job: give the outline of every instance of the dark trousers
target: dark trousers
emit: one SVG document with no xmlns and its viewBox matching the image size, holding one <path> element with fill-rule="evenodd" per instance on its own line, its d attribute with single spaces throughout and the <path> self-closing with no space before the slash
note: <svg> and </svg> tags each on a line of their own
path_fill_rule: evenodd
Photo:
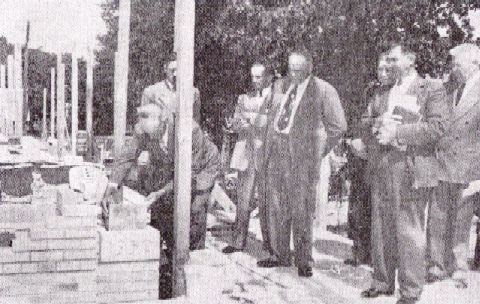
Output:
<svg viewBox="0 0 480 304">
<path fill-rule="evenodd" d="M 433 198 L 433 188 L 412 189 L 412 178 L 406 167 L 405 160 L 397 162 L 388 162 L 381 168 L 374 173 L 372 187 L 372 232 L 371 236 L 372 246 L 371 256 L 374 270 L 372 287 L 383 290 L 393 291 L 395 287 L 395 271 L 397 268 L 400 293 L 402 298 L 419 298 L 423 289 L 425 277 L 425 245 L 424 224 L 426 204 Z"/>
<path fill-rule="evenodd" d="M 474 261 L 474 265 L 475 269 L 480 270 L 480 193 L 477 193 L 473 199 L 474 199 L 474 203 L 475 213 L 479 219 L 479 221 L 477 221 L 477 225 L 476 229 L 477 237 L 475 251 Z"/>
<path fill-rule="evenodd" d="M 468 268 L 469 239 L 471 226 L 471 221 L 473 217 L 473 201 L 470 199 L 462 199 L 462 191 L 467 187 L 464 184 L 441 182 L 437 188 L 437 200 L 431 203 L 429 210 L 428 229 L 427 237 L 428 243 L 428 260 L 429 272 L 436 275 L 459 275 L 464 276 Z"/>
<path fill-rule="evenodd" d="M 270 240 L 270 245 L 273 253 L 282 264 L 288 265 L 291 263 L 290 244 L 290 237 L 293 231 L 295 259 L 295 263 L 297 267 L 313 266 L 312 247 L 313 238 L 312 231 L 315 208 L 315 190 L 316 182 L 312 180 L 310 176 L 300 168 L 295 168 L 292 164 L 292 157 L 290 153 L 288 139 L 282 138 L 276 141 L 273 146 L 267 167 L 266 194 L 266 199 L 268 212 L 267 217 Z"/>
<path fill-rule="evenodd" d="M 175 243 L 174 229 L 173 196 L 170 195 L 163 198 L 152 208 L 152 226 L 160 231 L 161 238 L 165 243 L 167 249 L 166 254 L 168 261 L 171 262 L 172 257 L 172 253 Z M 207 221 L 207 216 L 208 202 L 210 194 L 209 191 L 201 194 L 193 195 L 192 199 L 190 223 L 190 250 L 204 249 L 205 245 Z"/>
<path fill-rule="evenodd" d="M 246 245 L 248 234 L 250 215 L 251 211 L 256 207 L 254 198 L 256 173 L 254 168 L 249 167 L 247 170 L 238 172 L 237 204 L 236 216 L 233 233 L 232 242 L 232 246 L 238 249 L 243 249 Z"/>
</svg>

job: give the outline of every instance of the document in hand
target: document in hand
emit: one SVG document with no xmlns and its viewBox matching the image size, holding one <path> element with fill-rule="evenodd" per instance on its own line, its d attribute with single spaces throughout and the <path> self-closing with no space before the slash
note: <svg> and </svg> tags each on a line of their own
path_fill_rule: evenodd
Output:
<svg viewBox="0 0 480 304">
<path fill-rule="evenodd" d="M 414 123 L 418 122 L 421 118 L 421 116 L 418 112 L 412 111 L 401 106 L 395 106 L 394 111 L 393 109 L 392 115 L 401 117 L 401 123 L 404 124 Z"/>
</svg>

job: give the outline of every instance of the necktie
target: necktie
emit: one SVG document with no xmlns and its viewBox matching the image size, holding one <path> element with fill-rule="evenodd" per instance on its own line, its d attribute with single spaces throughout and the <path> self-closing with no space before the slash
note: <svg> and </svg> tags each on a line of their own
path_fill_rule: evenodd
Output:
<svg viewBox="0 0 480 304">
<path fill-rule="evenodd" d="M 458 88 L 456 93 L 455 100 L 455 106 L 458 106 L 459 103 L 463 94 L 464 88 L 465 88 L 465 84 L 461 84 Z"/>
<path fill-rule="evenodd" d="M 279 130 L 283 130 L 288 126 L 290 118 L 292 112 L 292 108 L 293 102 L 296 98 L 298 86 L 296 85 L 295 85 L 290 92 L 286 102 L 282 110 L 280 117 L 278 121 L 278 126 Z"/>
</svg>

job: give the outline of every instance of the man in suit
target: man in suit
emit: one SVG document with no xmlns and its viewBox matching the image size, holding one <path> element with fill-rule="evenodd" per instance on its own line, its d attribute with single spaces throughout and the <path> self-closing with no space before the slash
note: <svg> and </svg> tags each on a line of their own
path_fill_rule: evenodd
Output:
<svg viewBox="0 0 480 304">
<path fill-rule="evenodd" d="M 415 54 L 403 46 L 395 45 L 387 52 L 386 59 L 392 67 L 397 79 L 395 86 L 380 93 L 374 102 L 377 113 L 372 117 L 378 117 L 372 127 L 372 136 L 379 144 L 370 144 L 369 157 L 376 171 L 370 178 L 373 179 L 372 243 L 373 280 L 371 288 L 362 292 L 363 297 L 370 298 L 386 295 L 393 295 L 395 288 L 395 270 L 398 270 L 400 297 L 397 304 L 409 304 L 416 303 L 420 297 L 425 279 L 425 251 L 424 220 L 426 204 L 433 199 L 434 188 L 437 184 L 435 150 L 435 144 L 443 133 L 447 110 L 443 85 L 419 77 L 414 66 Z"/>
<path fill-rule="evenodd" d="M 346 130 L 346 122 L 343 109 L 337 92 L 330 84 L 312 75 L 312 57 L 307 51 L 300 50 L 291 52 L 288 60 L 289 72 L 288 79 L 283 79 L 274 86 L 271 115 L 268 123 L 264 151 L 266 159 L 263 164 L 266 175 L 266 200 L 268 216 L 267 221 L 268 230 L 269 248 L 271 255 L 268 259 L 257 261 L 259 267 L 291 266 L 290 245 L 290 235 L 293 228 L 295 260 L 299 276 L 308 277 L 312 276 L 312 246 L 313 240 L 312 229 L 315 212 L 316 186 L 320 176 L 320 167 L 322 159 L 336 144 Z"/>
<path fill-rule="evenodd" d="M 457 89 L 452 91 L 451 98 L 448 98 L 450 111 L 448 119 L 448 128 L 438 144 L 438 157 L 440 165 L 440 183 L 438 189 L 438 198 L 430 207 L 428 229 L 429 251 L 428 280 L 432 282 L 443 279 L 451 275 L 453 279 L 457 281 L 457 287 L 467 287 L 466 279 L 469 235 L 473 213 L 473 199 L 462 199 L 462 192 L 470 182 L 480 179 L 480 134 L 478 130 L 480 123 L 480 48 L 473 44 L 462 44 L 449 51 L 452 58 L 452 73 L 460 84 Z"/>
<path fill-rule="evenodd" d="M 371 247 L 371 235 L 375 234 L 374 238 L 378 241 L 378 230 L 372 231 L 371 225 L 372 217 L 372 212 L 376 216 L 375 221 L 379 216 L 378 210 L 382 203 L 380 194 L 386 190 L 382 186 L 374 183 L 377 179 L 371 177 L 382 170 L 378 168 L 378 160 L 385 151 L 379 151 L 381 148 L 371 132 L 372 122 L 379 117 L 385 112 L 385 100 L 384 96 L 395 83 L 395 76 L 390 65 L 386 59 L 386 53 L 379 56 L 377 71 L 377 82 L 369 86 L 365 92 L 365 99 L 369 101 L 366 111 L 361 122 L 356 128 L 352 128 L 356 135 L 350 143 L 350 150 L 352 155 L 349 162 L 349 172 L 352 182 L 352 188 L 349 203 L 348 217 L 349 231 L 349 236 L 353 241 L 353 261 L 346 260 L 345 263 L 354 265 L 371 263 L 371 255 L 377 253 L 372 253 Z M 373 187 L 375 190 L 375 197 L 372 197 Z M 374 228 L 378 228 L 377 224 Z"/>
<path fill-rule="evenodd" d="M 173 223 L 173 186 L 175 149 L 173 116 L 167 112 L 157 104 L 152 103 L 139 107 L 138 112 L 139 118 L 134 139 L 134 146 L 122 155 L 112 173 L 110 180 L 119 184 L 123 184 L 132 168 L 137 170 L 135 188 L 144 195 L 148 195 L 147 199 L 151 204 L 151 210 L 152 226 L 160 230 L 161 235 L 166 244 L 168 261 L 171 261 L 171 252 L 174 246 Z M 192 198 L 190 236 L 190 250 L 203 249 L 205 245 L 207 208 L 210 191 L 213 187 L 219 164 L 219 155 L 216 147 L 204 134 L 197 123 L 193 122 L 192 149 Z"/>
<path fill-rule="evenodd" d="M 238 139 L 234 149 L 231 161 L 231 168 L 238 172 L 237 201 L 236 217 L 231 244 L 221 251 L 228 254 L 238 251 L 242 251 L 246 245 L 248 234 L 249 221 L 251 212 L 256 206 L 254 199 L 257 181 L 257 161 L 256 159 L 260 157 L 259 148 L 262 143 L 263 138 L 262 134 L 267 121 L 268 101 L 271 95 L 271 73 L 268 72 L 265 65 L 261 63 L 254 63 L 251 68 L 251 77 L 253 90 L 247 94 L 243 94 L 239 96 L 232 123 L 232 130 L 238 134 Z"/>
<path fill-rule="evenodd" d="M 147 87 L 142 94 L 141 105 L 144 105 L 150 103 L 155 103 L 161 105 L 164 110 L 174 114 L 177 110 L 176 77 L 177 64 L 176 53 L 172 53 L 167 58 L 163 68 L 166 76 L 166 79 L 157 83 Z M 201 118 L 201 106 L 199 89 L 195 88 L 194 97 L 193 116 L 196 122 L 199 123 Z"/>
</svg>

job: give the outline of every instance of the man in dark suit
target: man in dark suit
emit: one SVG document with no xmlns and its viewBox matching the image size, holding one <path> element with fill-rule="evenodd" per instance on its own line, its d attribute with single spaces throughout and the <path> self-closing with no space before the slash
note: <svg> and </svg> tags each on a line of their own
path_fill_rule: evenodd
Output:
<svg viewBox="0 0 480 304">
<path fill-rule="evenodd" d="M 312 228 L 315 215 L 315 190 L 320 174 L 320 167 L 322 159 L 336 144 L 346 130 L 346 122 L 343 109 L 336 90 L 328 83 L 312 75 L 312 57 L 307 51 L 299 50 L 291 53 L 289 57 L 289 77 L 277 83 L 274 87 L 272 103 L 272 112 L 267 125 L 266 140 L 264 146 L 266 159 L 264 164 L 266 172 L 266 200 L 268 211 L 268 226 L 271 254 L 269 259 L 258 261 L 258 267 L 291 266 L 290 245 L 290 235 L 293 227 L 295 261 L 299 276 L 310 277 L 312 273 L 312 245 L 313 241 Z"/>
<path fill-rule="evenodd" d="M 428 280 L 432 282 L 443 279 L 451 275 L 453 279 L 457 281 L 457 287 L 467 287 L 466 279 L 469 237 L 473 212 L 473 199 L 463 199 L 462 193 L 469 183 L 480 179 L 480 134 L 478 130 L 480 123 L 480 48 L 473 44 L 462 44 L 449 51 L 452 58 L 452 73 L 459 83 L 459 87 L 450 94 L 449 107 L 448 128 L 438 144 L 438 157 L 440 165 L 440 183 L 438 189 L 438 199 L 430 206 L 429 217 L 429 259 Z"/>
<path fill-rule="evenodd" d="M 398 270 L 400 297 L 397 304 L 409 304 L 417 302 L 421 295 L 425 278 L 425 248 L 424 225 L 425 208 L 432 199 L 437 180 L 436 173 L 438 169 L 435 157 L 435 144 L 443 133 L 447 108 L 442 84 L 426 80 L 418 76 L 414 66 L 415 54 L 402 46 L 398 45 L 391 48 L 385 58 L 391 65 L 397 76 L 397 82 L 393 87 L 381 93 L 374 102 L 377 113 L 372 117 L 378 117 L 373 126 L 372 135 L 379 143 L 370 146 L 369 157 L 376 166 L 377 173 L 371 175 L 373 187 L 372 192 L 374 203 L 372 222 L 372 260 L 374 269 L 372 287 L 361 293 L 363 297 L 372 298 L 381 295 L 393 295 L 395 288 L 395 270 Z"/>
<path fill-rule="evenodd" d="M 372 183 L 377 180 L 372 176 L 382 170 L 378 166 L 380 154 L 387 153 L 387 151 L 375 151 L 381 148 L 371 132 L 372 123 L 376 118 L 381 116 L 385 111 L 385 92 L 388 92 L 395 82 L 395 76 L 390 65 L 386 59 L 386 53 L 379 56 L 377 71 L 377 82 L 369 86 L 365 91 L 365 98 L 368 102 L 367 109 L 363 116 L 362 120 L 353 130 L 355 136 L 350 143 L 350 150 L 354 156 L 349 159 L 350 172 L 352 184 L 348 214 L 349 236 L 353 241 L 352 254 L 353 252 L 353 261 L 346 260 L 345 263 L 354 265 L 363 264 L 371 264 L 371 255 L 376 253 L 371 253 L 371 237 L 374 233 L 374 239 L 379 240 L 378 234 L 382 231 L 371 231 L 372 211 L 378 219 L 378 210 L 382 203 L 379 193 L 383 193 L 386 190 L 381 185 Z M 372 189 L 375 188 L 375 197 L 372 197 Z M 377 224 L 374 228 L 378 228 Z"/>
</svg>

